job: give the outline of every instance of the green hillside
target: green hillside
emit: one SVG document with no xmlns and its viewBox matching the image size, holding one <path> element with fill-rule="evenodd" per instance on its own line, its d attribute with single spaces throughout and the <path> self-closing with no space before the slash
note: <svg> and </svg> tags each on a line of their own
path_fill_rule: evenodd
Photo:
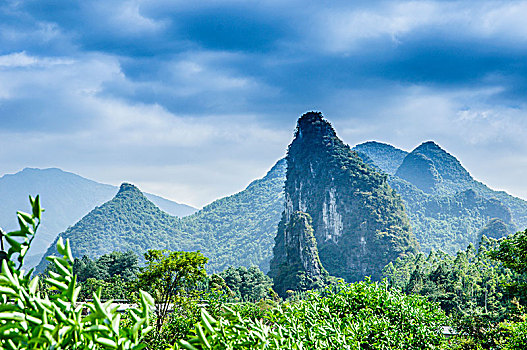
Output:
<svg viewBox="0 0 527 350">
<path fill-rule="evenodd" d="M 391 145 L 382 143 L 375 141 L 370 141 L 357 145 L 352 149 L 361 155 L 365 155 L 370 159 L 362 159 L 367 163 L 377 167 L 387 174 L 394 174 L 402 163 L 408 153 Z"/>
<path fill-rule="evenodd" d="M 386 168 L 386 164 L 400 164 L 396 172 L 388 177 L 389 183 L 401 196 L 404 201 L 413 230 L 423 250 L 439 249 L 451 253 L 464 248 L 470 243 L 477 244 L 482 231 L 496 238 L 523 228 L 527 225 L 527 202 L 500 191 L 494 191 L 480 182 L 476 181 L 457 159 L 430 140 L 422 144 L 406 155 L 400 163 L 400 152 L 386 152 L 391 146 L 379 143 L 368 143 L 367 147 L 360 145 L 354 147 L 372 161 L 377 158 L 379 164 L 378 168 Z M 503 225 L 488 225 L 494 220 L 499 220 Z"/>
<path fill-rule="evenodd" d="M 74 256 L 79 257 L 86 255 L 93 258 L 115 251 L 133 251 L 140 255 L 148 249 L 200 250 L 211 260 L 207 267 L 210 272 L 221 271 L 230 265 L 239 266 L 257 265 L 264 270 L 268 270 L 268 264 L 271 257 L 272 243 L 283 206 L 283 179 L 285 175 L 285 162 L 281 159 L 268 173 L 264 178 L 254 181 L 243 191 L 231 196 L 215 201 L 193 215 L 180 219 L 165 213 L 144 196 L 134 185 L 123 184 L 114 198 L 93 210 L 76 224 L 59 235 L 71 240 Z M 46 253 L 46 257 L 55 252 L 54 243 Z M 42 260 L 37 271 L 42 271 L 46 262 Z"/>
<path fill-rule="evenodd" d="M 48 247 L 56 238 L 58 233 L 64 231 L 97 206 L 109 201 L 118 192 L 118 187 L 99 183 L 82 177 L 78 175 L 55 168 L 43 169 L 27 168 L 15 174 L 8 174 L 0 177 L 0 226 L 7 230 L 16 229 L 17 225 L 16 218 L 16 211 L 27 207 L 29 195 L 41 194 L 42 204 L 46 209 L 45 218 L 33 243 L 26 262 L 28 267 L 36 265 Z M 194 213 L 197 209 L 150 194 L 144 195 L 166 212 L 176 216 L 185 216 Z"/>
</svg>

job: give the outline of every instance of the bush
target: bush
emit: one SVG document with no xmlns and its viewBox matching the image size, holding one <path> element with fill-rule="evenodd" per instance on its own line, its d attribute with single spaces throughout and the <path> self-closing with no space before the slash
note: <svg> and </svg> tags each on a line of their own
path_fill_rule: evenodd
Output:
<svg viewBox="0 0 527 350">
<path fill-rule="evenodd" d="M 244 318 L 239 312 L 227 307 L 224 314 L 215 318 L 209 315 L 205 310 L 201 310 L 200 321 L 194 329 L 195 336 L 187 340 L 180 340 L 179 345 L 187 349 L 225 348 L 230 349 L 391 349 L 436 349 L 446 344 L 440 328 L 446 321 L 444 313 L 434 304 L 419 296 L 407 296 L 395 290 L 388 291 L 385 286 L 367 281 L 351 284 L 342 283 L 324 291 L 308 293 L 305 299 L 283 304 L 267 311 L 262 319 Z"/>
</svg>

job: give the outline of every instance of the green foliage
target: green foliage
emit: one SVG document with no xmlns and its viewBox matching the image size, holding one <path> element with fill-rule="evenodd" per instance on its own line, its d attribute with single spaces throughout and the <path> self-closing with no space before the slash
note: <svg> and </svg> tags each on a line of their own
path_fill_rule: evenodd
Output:
<svg viewBox="0 0 527 350">
<path fill-rule="evenodd" d="M 257 267 L 253 266 L 248 269 L 242 266 L 237 268 L 233 267 L 230 267 L 219 274 L 223 280 L 226 286 L 239 300 L 248 301 L 257 301 L 265 298 L 269 296 L 269 290 L 272 286 L 272 282 L 271 278 L 267 276 Z"/>
<path fill-rule="evenodd" d="M 451 195 L 441 195 L 424 193 L 411 184 L 395 177 L 390 177 L 390 184 L 399 193 L 405 201 L 407 210 L 412 227 L 423 251 L 427 253 L 433 250 L 441 249 L 450 254 L 454 254 L 459 250 L 464 249 L 470 244 L 477 244 L 484 234 L 491 237 L 500 238 L 509 233 L 513 232 L 514 227 L 509 209 L 496 199 L 488 199 L 480 195 L 474 190 L 470 189 Z M 505 233 L 496 225 L 491 225 L 497 221 L 501 222 L 506 229 Z"/>
<path fill-rule="evenodd" d="M 419 294 L 425 296 L 431 301 L 438 302 L 445 311 L 461 322 L 466 318 L 473 318 L 479 315 L 480 319 L 495 323 L 507 318 L 513 297 L 505 286 L 517 277 L 514 273 L 500 264 L 490 259 L 488 252 L 497 242 L 484 238 L 478 250 L 471 246 L 453 256 L 440 252 L 431 252 L 427 257 L 422 253 L 399 260 L 385 268 L 384 272 L 391 286 L 401 289 L 410 294 Z"/>
<path fill-rule="evenodd" d="M 80 284 L 82 287 L 81 291 L 79 295 L 79 300 L 88 300 L 92 298 L 93 293 L 100 291 L 100 296 L 101 300 L 107 300 L 111 299 L 118 300 L 127 300 L 131 301 L 137 299 L 133 296 L 135 289 L 133 282 L 123 280 L 118 274 L 105 280 L 101 280 L 93 278 L 89 278 Z"/>
<path fill-rule="evenodd" d="M 200 280 L 206 277 L 206 273 L 204 267 L 208 259 L 199 252 L 188 252 L 161 250 L 148 250 L 145 256 L 147 263 L 138 276 L 138 286 L 146 290 L 151 292 L 154 296 L 156 303 L 157 331 L 159 332 L 167 317 L 170 307 L 175 303 L 178 296 L 182 290 L 191 288 Z"/>
<path fill-rule="evenodd" d="M 131 281 L 135 279 L 139 269 L 138 256 L 133 252 L 130 251 L 125 253 L 119 252 L 114 252 L 102 255 L 101 257 L 94 261 L 87 256 L 83 256 L 81 259 L 75 258 L 73 265 L 73 272 L 77 275 L 77 279 L 79 282 L 83 282 L 90 278 L 101 280 L 108 280 L 113 277 L 119 276 L 124 281 Z"/>
<path fill-rule="evenodd" d="M 489 252 L 489 255 L 493 258 L 499 261 L 506 267 L 514 271 L 518 274 L 517 278 L 506 286 L 509 293 L 510 294 L 518 298 L 523 304 L 527 304 L 527 230 L 518 232 L 517 233 L 499 241 L 499 245 Z"/>
<path fill-rule="evenodd" d="M 371 166 L 375 166 L 385 173 L 393 175 L 401 164 L 408 153 L 408 152 L 401 150 L 390 145 L 374 141 L 370 141 L 354 146 L 353 150 L 359 153 L 360 157 Z M 366 156 L 371 162 L 364 160 Z"/>
<path fill-rule="evenodd" d="M 10 247 L 8 251 L 8 260 L 3 260 L 0 278 L 0 348 L 7 349 L 140 349 L 142 337 L 151 329 L 149 325 L 150 309 L 153 305 L 153 300 L 147 293 L 141 292 L 141 309 L 130 309 L 132 321 L 129 327 L 120 327 L 120 316 L 110 302 L 102 303 L 98 294 L 93 294 L 94 302 L 81 305 L 76 305 L 81 288 L 77 284 L 72 268 L 73 258 L 68 240 L 65 245 L 61 239 L 57 243 L 57 251 L 63 256 L 47 258 L 56 267 L 43 282 L 50 290 L 50 294 L 40 293 L 39 288 L 39 276 L 31 278 L 31 273 L 26 274 L 19 268 L 23 263 L 24 252 L 29 248 L 41 218 L 42 211 L 38 195 L 36 199 L 30 198 L 32 214 L 18 212 L 20 231 L 11 232 L 6 235 Z M 18 253 L 18 269 L 11 259 Z M 83 306 L 91 312 L 86 316 L 82 315 Z M 10 238 L 15 236 L 23 239 L 23 244 Z"/>
<path fill-rule="evenodd" d="M 288 303 L 269 309 L 263 319 L 243 317 L 238 311 L 225 307 L 222 315 L 214 317 L 202 310 L 199 321 L 194 331 L 194 337 L 180 341 L 179 345 L 186 349 L 209 349 L 213 348 L 230 349 L 437 349 L 446 342 L 439 330 L 441 325 L 445 320 L 445 316 L 437 307 L 418 296 L 406 296 L 396 291 L 388 291 L 384 285 L 367 282 L 360 282 L 349 285 L 341 284 L 321 293 L 315 292 L 308 293 L 306 299 Z"/>
<path fill-rule="evenodd" d="M 523 274 L 527 273 L 527 229 L 510 236 L 500 241 L 498 248 L 490 252 L 490 255 L 495 259 L 499 260 L 507 267 L 519 273 Z"/>
<path fill-rule="evenodd" d="M 527 227 L 527 202 L 501 191 L 493 191 L 485 185 L 473 179 L 457 159 L 432 142 L 425 142 L 407 155 L 405 161 L 401 161 L 402 150 L 392 150 L 390 145 L 373 142 L 369 142 L 355 147 L 359 151 L 359 155 L 387 173 L 390 186 L 400 194 L 404 202 L 411 225 L 422 250 L 427 253 L 439 249 L 454 255 L 458 250 L 465 249 L 468 244 L 477 244 L 483 234 L 489 237 L 500 238 L 515 231 L 515 227 Z M 492 224 L 497 218 L 501 221 L 500 227 Z M 393 171 L 393 166 L 399 164 L 397 173 Z"/>
<path fill-rule="evenodd" d="M 234 195 L 217 200 L 193 215 L 180 219 L 169 215 L 162 211 L 151 202 L 133 185 L 123 184 L 118 194 L 110 201 L 93 210 L 81 220 L 60 235 L 64 239 L 68 239 L 72 242 L 73 254 L 77 259 L 85 255 L 93 259 L 117 251 L 131 251 L 142 254 L 152 247 L 158 247 L 175 251 L 192 251 L 199 250 L 211 260 L 207 267 L 209 272 L 219 272 L 232 265 L 250 266 L 255 265 L 264 271 L 268 270 L 276 228 L 283 206 L 283 183 L 285 175 L 285 162 L 281 159 L 263 179 L 254 181 L 243 191 Z M 45 268 L 46 261 L 43 259 L 36 271 L 42 272 Z M 50 255 L 56 252 L 53 244 L 45 255 Z"/>
</svg>

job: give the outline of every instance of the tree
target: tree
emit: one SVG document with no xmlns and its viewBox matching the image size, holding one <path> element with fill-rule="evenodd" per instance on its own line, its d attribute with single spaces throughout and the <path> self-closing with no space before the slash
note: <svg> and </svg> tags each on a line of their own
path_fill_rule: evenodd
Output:
<svg viewBox="0 0 527 350">
<path fill-rule="evenodd" d="M 170 308 L 174 306 L 177 295 L 187 288 L 192 287 L 198 281 L 206 277 L 206 272 L 204 266 L 209 260 L 199 252 L 191 252 L 160 250 L 149 250 L 145 253 L 146 265 L 138 276 L 138 282 L 139 286 L 152 292 L 155 298 L 157 319 L 156 327 L 159 333 L 166 318 Z"/>
<path fill-rule="evenodd" d="M 523 304 L 527 303 L 527 230 L 521 231 L 509 236 L 506 238 L 499 241 L 499 246 L 495 249 L 489 251 L 489 256 L 501 262 L 505 267 L 509 268 L 520 275 L 519 278 L 508 285 L 508 292 L 512 295 L 519 297 Z"/>
<path fill-rule="evenodd" d="M 76 258 L 73 265 L 74 272 L 77 276 L 79 282 L 83 282 L 90 278 L 101 280 L 108 280 L 116 276 L 120 276 L 125 281 L 130 281 L 135 279 L 139 269 L 138 258 L 136 254 L 130 251 L 124 253 L 116 251 L 103 255 L 95 261 L 91 260 L 88 256 L 84 256 L 80 259 Z"/>
<path fill-rule="evenodd" d="M 272 287 L 272 280 L 267 276 L 257 267 L 253 266 L 248 269 L 245 267 L 240 267 L 236 268 L 231 266 L 220 274 L 221 277 L 229 290 L 231 290 L 239 299 L 246 301 L 256 301 L 264 298 L 268 296 L 269 289 Z"/>
<path fill-rule="evenodd" d="M 527 273 L 527 230 L 516 233 L 500 241 L 499 247 L 489 252 L 489 255 L 493 258 L 502 262 L 507 267 L 521 274 Z"/>
</svg>

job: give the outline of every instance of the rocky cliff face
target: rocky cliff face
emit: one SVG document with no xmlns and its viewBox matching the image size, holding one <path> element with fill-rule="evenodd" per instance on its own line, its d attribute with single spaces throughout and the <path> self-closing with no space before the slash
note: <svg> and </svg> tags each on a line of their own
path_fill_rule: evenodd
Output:
<svg viewBox="0 0 527 350">
<path fill-rule="evenodd" d="M 345 144 L 339 139 L 331 125 L 318 113 L 311 112 L 304 115 L 299 119 L 294 139 L 289 148 L 287 158 L 287 171 L 285 187 L 285 208 L 280 225 L 285 229 L 278 232 L 271 269 L 271 276 L 277 267 L 284 262 L 285 251 L 289 249 L 286 239 L 289 233 L 286 229 L 297 211 L 308 213 L 312 218 L 312 224 L 321 262 L 330 274 L 351 281 L 358 280 L 369 275 L 375 278 L 380 277 L 381 269 L 389 262 L 406 253 L 416 251 L 416 242 L 411 233 L 409 223 L 400 199 L 387 184 L 386 176 L 379 173 L 367 165 Z"/>
<path fill-rule="evenodd" d="M 277 288 L 274 289 L 281 295 L 285 295 L 286 289 L 297 290 L 306 290 L 323 286 L 328 273 L 323 267 L 320 261 L 317 248 L 317 244 L 312 227 L 312 219 L 309 214 L 303 212 L 297 211 L 290 216 L 288 222 L 282 220 L 279 225 L 276 243 L 277 247 L 275 250 L 277 254 L 271 262 L 273 269 L 271 275 Z"/>
</svg>

